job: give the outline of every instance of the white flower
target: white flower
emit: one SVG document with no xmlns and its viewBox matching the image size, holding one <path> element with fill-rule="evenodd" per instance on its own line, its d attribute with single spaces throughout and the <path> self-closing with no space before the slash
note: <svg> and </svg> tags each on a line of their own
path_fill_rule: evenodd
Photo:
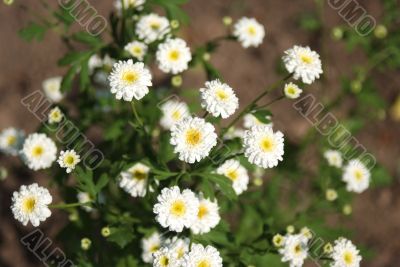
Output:
<svg viewBox="0 0 400 267">
<path fill-rule="evenodd" d="M 160 107 L 162 111 L 163 115 L 160 121 L 161 126 L 165 128 L 166 129 L 171 129 L 172 126 L 176 123 L 184 118 L 189 116 L 190 114 L 189 109 L 186 103 L 183 102 L 179 102 L 175 100 L 169 100 L 164 103 Z"/>
<path fill-rule="evenodd" d="M 304 261 L 307 257 L 308 253 L 308 238 L 301 234 L 291 235 L 290 234 L 285 236 L 283 246 L 279 251 L 282 256 L 282 262 L 289 262 L 290 267 L 300 267 L 303 265 Z"/>
<path fill-rule="evenodd" d="M 142 252 L 142 256 L 141 254 L 142 260 L 146 263 L 152 263 L 153 261 L 153 253 L 157 252 L 161 247 L 162 241 L 161 235 L 157 232 L 154 232 L 152 235 L 147 238 L 143 238 L 141 242 Z"/>
<path fill-rule="evenodd" d="M 163 38 L 166 34 L 170 33 L 170 24 L 167 18 L 158 15 L 154 13 L 152 13 L 141 17 L 136 26 L 136 33 L 139 37 L 141 39 L 146 43 L 151 43 L 155 41 Z"/>
<path fill-rule="evenodd" d="M 190 241 L 188 238 L 181 239 L 176 237 L 174 237 L 171 239 L 166 240 L 165 245 L 166 246 L 168 247 L 172 254 L 174 258 L 177 265 L 175 266 L 181 266 L 183 265 L 184 257 L 189 251 L 189 247 Z"/>
<path fill-rule="evenodd" d="M 284 140 L 283 135 L 280 131 L 274 132 L 270 126 L 261 125 L 259 126 L 254 126 L 249 130 L 245 131 L 244 142 L 245 156 L 248 158 L 249 162 L 254 164 L 260 167 L 267 168 L 271 168 L 277 166 L 279 161 L 283 161 L 284 147 Z"/>
<path fill-rule="evenodd" d="M 336 150 L 327 150 L 324 154 L 324 156 L 328 162 L 329 165 L 332 166 L 339 168 L 343 167 L 342 166 L 343 162 L 342 156 L 340 152 Z"/>
<path fill-rule="evenodd" d="M 188 64 L 191 60 L 192 56 L 189 48 L 184 40 L 179 38 L 169 39 L 163 43 L 159 44 L 157 49 L 156 56 L 158 66 L 163 72 L 168 73 L 177 74 L 182 72 L 188 68 Z"/>
<path fill-rule="evenodd" d="M 153 267 L 179 267 L 179 265 L 177 263 L 172 251 L 168 248 L 166 247 L 164 247 L 160 249 L 153 254 Z"/>
<path fill-rule="evenodd" d="M 48 99 L 53 102 L 56 103 L 62 100 L 63 96 L 60 89 L 61 89 L 61 87 L 62 77 L 58 76 L 56 77 L 50 78 L 43 81 L 42 86 L 45 94 Z"/>
<path fill-rule="evenodd" d="M 218 79 L 205 83 L 206 88 L 200 88 L 202 103 L 201 101 L 201 106 L 204 108 L 215 117 L 220 116 L 225 119 L 232 115 L 239 107 L 239 102 L 233 90 L 230 86 L 225 83 L 221 83 Z"/>
<path fill-rule="evenodd" d="M 74 151 L 76 150 L 67 150 L 65 151 L 61 151 L 57 162 L 58 162 L 61 168 L 66 168 L 66 172 L 69 173 L 70 173 L 81 160 L 80 159 L 80 155 L 79 155 Z"/>
<path fill-rule="evenodd" d="M 124 1 L 124 5 L 125 9 L 131 8 L 135 8 L 138 10 L 142 10 L 145 2 L 145 0 L 122 0 Z M 121 0 L 116 0 L 114 3 L 114 5 L 118 12 L 121 13 L 122 9 L 122 4 Z"/>
<path fill-rule="evenodd" d="M 247 187 L 249 182 L 249 178 L 247 170 L 241 165 L 239 161 L 232 159 L 226 161 L 217 169 L 217 173 L 221 175 L 223 175 L 230 179 L 232 182 L 233 189 L 234 189 L 237 195 L 238 195 L 247 190 Z"/>
<path fill-rule="evenodd" d="M 271 127 L 273 127 L 273 123 L 271 122 L 267 124 L 263 123 L 254 116 L 255 115 L 250 114 L 246 114 L 243 119 L 244 122 L 243 123 L 244 128 L 249 129 L 253 127 L 253 126 L 260 125 L 267 125 Z M 266 116 L 266 119 L 270 120 L 271 118 L 271 116 Z"/>
<path fill-rule="evenodd" d="M 121 178 L 119 181 L 119 186 L 133 197 L 143 197 L 146 195 L 147 191 L 148 180 L 150 169 L 149 167 L 141 163 L 137 163 L 128 169 L 128 170 L 121 173 Z"/>
<path fill-rule="evenodd" d="M 185 256 L 185 262 L 183 266 L 188 267 L 204 267 L 202 266 L 211 267 L 222 267 L 222 259 L 218 250 L 215 248 L 209 245 L 205 247 L 203 245 L 199 244 L 192 244 L 190 252 Z"/>
<path fill-rule="evenodd" d="M 317 53 L 313 51 L 308 47 L 293 46 L 294 47 L 286 51 L 282 59 L 288 72 L 293 73 L 293 77 L 297 80 L 301 78 L 302 82 L 307 84 L 311 84 L 316 79 L 318 79 L 323 72 L 320 57 Z"/>
<path fill-rule="evenodd" d="M 217 200 L 213 201 L 206 199 L 201 195 L 199 197 L 199 207 L 196 219 L 190 228 L 194 234 L 202 234 L 210 232 L 211 229 L 217 226 L 220 220 L 219 209 L 217 202 Z"/>
<path fill-rule="evenodd" d="M 44 134 L 35 133 L 28 136 L 24 142 L 22 150 L 22 154 L 29 168 L 35 170 L 45 169 L 50 167 L 52 163 L 56 160 L 57 149 L 55 143 L 48 137 Z"/>
<path fill-rule="evenodd" d="M 64 115 L 60 109 L 59 107 L 53 107 L 55 108 L 51 109 L 48 115 L 48 120 L 50 124 L 57 123 L 61 122 L 64 116 Z"/>
<path fill-rule="evenodd" d="M 226 140 L 231 140 L 237 138 L 243 138 L 244 134 L 244 130 L 239 128 L 232 127 L 228 129 L 228 130 L 223 137 Z"/>
<path fill-rule="evenodd" d="M 188 228 L 192 225 L 195 220 L 197 216 L 199 205 L 199 201 L 191 190 L 187 189 L 183 190 L 181 194 L 179 187 L 175 186 L 170 188 L 164 188 L 161 192 L 161 194 L 157 197 L 158 203 L 154 205 L 153 211 L 156 215 L 156 220 L 160 223 L 162 227 L 167 228 L 171 231 L 182 232 L 184 227 Z"/>
<path fill-rule="evenodd" d="M 359 250 L 355 247 L 351 241 L 344 238 L 338 238 L 340 239 L 336 240 L 333 248 L 333 252 L 331 253 L 331 257 L 333 261 L 330 266 L 333 267 L 359 267 L 361 262 L 362 258 L 359 254 Z"/>
<path fill-rule="evenodd" d="M 347 185 L 346 189 L 351 192 L 361 193 L 366 190 L 369 186 L 370 180 L 370 172 L 362 162 L 356 159 L 352 159 L 344 168 L 344 172 L 342 178 L 343 181 L 347 183 Z"/>
<path fill-rule="evenodd" d="M 150 72 L 145 66 L 142 62 L 133 63 L 131 59 L 127 61 L 120 61 L 114 64 L 112 72 L 109 77 L 110 84 L 111 88 L 111 93 L 116 94 L 116 99 L 120 99 L 122 98 L 126 101 L 132 101 L 133 97 L 137 100 L 142 99 L 149 91 L 149 86 L 152 86 L 152 77 Z"/>
<path fill-rule="evenodd" d="M 265 36 L 265 31 L 264 27 L 253 18 L 242 17 L 234 26 L 234 29 L 233 34 L 238 40 L 244 48 L 247 48 L 251 46 L 256 47 L 258 47 L 262 42 Z"/>
<path fill-rule="evenodd" d="M 171 138 L 170 143 L 175 146 L 174 152 L 179 154 L 179 159 L 186 162 L 191 163 L 199 161 L 208 156 L 211 150 L 217 143 L 217 137 L 214 126 L 201 118 L 197 118 L 187 117 L 178 122 L 172 126 L 171 131 Z"/>
<path fill-rule="evenodd" d="M 78 202 L 82 204 L 85 203 L 91 202 L 93 201 L 89 194 L 90 193 L 84 192 L 79 192 L 77 195 Z M 92 207 L 85 205 L 80 207 L 87 212 L 91 212 L 93 209 Z"/>
<path fill-rule="evenodd" d="M 9 127 L 0 132 L 0 151 L 4 152 L 4 153 L 16 156 L 22 145 L 24 137 L 24 131 Z"/>
<path fill-rule="evenodd" d="M 130 53 L 130 55 L 134 57 L 140 61 L 142 61 L 146 53 L 148 48 L 147 45 L 141 42 L 137 41 L 132 41 L 126 45 L 124 49 L 128 52 Z"/>
<path fill-rule="evenodd" d="M 15 219 L 19 221 L 26 226 L 30 222 L 35 227 L 39 226 L 40 222 L 45 220 L 52 214 L 48 206 L 52 201 L 52 197 L 47 189 L 39 186 L 35 183 L 28 186 L 22 185 L 18 192 L 14 192 L 12 198 L 12 203 L 11 208 L 14 215 Z"/>
<path fill-rule="evenodd" d="M 89 58 L 88 64 L 89 72 L 92 73 L 93 73 L 94 69 L 99 68 L 101 68 L 103 65 L 103 61 L 100 57 L 99 55 L 95 54 Z"/>
<path fill-rule="evenodd" d="M 299 88 L 296 84 L 289 82 L 291 83 L 286 84 L 284 88 L 284 93 L 287 98 L 291 99 L 295 99 L 299 97 L 303 90 Z"/>
</svg>

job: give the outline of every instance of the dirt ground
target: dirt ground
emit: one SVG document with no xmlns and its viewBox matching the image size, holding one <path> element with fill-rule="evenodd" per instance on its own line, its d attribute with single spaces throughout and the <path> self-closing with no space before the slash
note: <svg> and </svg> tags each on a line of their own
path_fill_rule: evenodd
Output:
<svg viewBox="0 0 400 267">
<path fill-rule="evenodd" d="M 191 18 L 191 24 L 182 34 L 192 47 L 212 38 L 226 33 L 220 19 L 227 14 L 237 18 L 244 16 L 256 17 L 266 27 L 267 35 L 264 43 L 259 49 L 246 51 L 235 43 L 226 43 L 211 60 L 221 70 L 224 77 L 237 90 L 242 103 L 246 103 L 251 97 L 261 91 L 263 87 L 276 80 L 275 65 L 284 50 L 296 44 L 311 45 L 316 51 L 321 49 L 318 36 L 313 36 L 301 29 L 297 23 L 300 15 L 310 12 L 314 9 L 314 0 L 192 0 L 185 7 Z M 398 238 L 400 230 L 399 164 L 400 147 L 398 141 L 400 125 L 388 118 L 380 122 L 371 123 L 358 138 L 396 178 L 392 187 L 376 190 L 369 190 L 358 197 L 354 205 L 354 213 L 346 225 L 355 231 L 354 241 L 376 250 L 376 254 L 372 259 L 364 261 L 362 266 L 377 267 L 388 267 L 399 266 L 400 258 L 400 242 Z M 29 21 L 27 13 L 15 7 L 9 8 L 0 3 L 0 61 L 1 65 L 0 80 L 0 129 L 10 126 L 24 129 L 28 133 L 34 131 L 39 123 L 20 103 L 20 99 L 33 91 L 41 88 L 41 83 L 45 78 L 64 73 L 65 70 L 55 67 L 57 61 L 66 49 L 55 35 L 47 34 L 43 43 L 24 43 L 15 32 Z M 10 213 L 9 207 L 11 193 L 22 184 L 35 180 L 44 180 L 48 178 L 45 173 L 34 174 L 14 168 L 5 182 L 0 182 L 0 266 L 9 267 L 43 266 L 19 243 L 19 238 L 29 231 L 15 222 Z M 319 83 L 310 90 L 318 97 L 335 94 L 335 88 L 339 88 L 341 75 L 348 73 L 352 62 L 363 60 L 362 52 L 346 53 L 342 45 L 327 39 L 325 49 L 326 53 L 324 62 L 330 66 L 325 75 L 326 83 L 331 88 L 323 88 Z M 310 126 L 287 102 L 272 108 L 277 115 L 274 121 L 275 125 L 293 140 L 299 140 Z M 393 102 L 400 86 L 400 78 L 392 73 L 374 74 L 377 84 L 381 84 L 380 92 L 389 102 Z M 361 3 L 371 15 L 379 19 L 382 14 L 382 9 L 378 0 L 365 0 Z M 335 11 L 326 6 L 324 13 L 324 19 L 328 27 L 344 23 Z M 195 73 L 190 73 L 184 78 L 187 85 L 198 87 L 203 83 L 204 77 Z M 112 7 L 112 0 L 103 1 L 91 1 L 101 14 L 106 15 Z M 49 236 L 54 235 L 63 224 L 52 225 L 48 220 L 41 228 Z M 6 166 L 19 166 L 16 161 L 0 156 L 0 164 Z M 65 221 L 65 214 L 55 212 L 52 223 Z M 36 0 L 24 0 L 30 6 L 37 6 Z"/>
</svg>

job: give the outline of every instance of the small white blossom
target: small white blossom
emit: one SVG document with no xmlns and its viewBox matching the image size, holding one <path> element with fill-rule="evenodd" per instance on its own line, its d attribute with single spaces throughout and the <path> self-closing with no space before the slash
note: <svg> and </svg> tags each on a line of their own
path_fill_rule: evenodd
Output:
<svg viewBox="0 0 400 267">
<path fill-rule="evenodd" d="M 48 137 L 44 134 L 35 133 L 28 136 L 25 141 L 23 145 L 22 151 L 22 155 L 27 164 L 30 169 L 37 170 L 49 168 L 56 159 L 57 149 L 55 143 Z"/>
<path fill-rule="evenodd" d="M 53 107 L 55 108 L 51 109 L 48 115 L 48 122 L 51 124 L 57 123 L 61 122 L 64 116 L 64 115 L 60 109 L 59 107 Z"/>
<path fill-rule="evenodd" d="M 136 26 L 136 33 L 139 37 L 143 41 L 148 44 L 154 42 L 154 41 L 163 39 L 166 35 L 170 33 L 171 29 L 170 28 L 170 24 L 167 18 L 158 15 L 154 13 L 152 13 L 141 17 Z"/>
<path fill-rule="evenodd" d="M 81 161 L 80 159 L 80 155 L 79 155 L 74 151 L 76 150 L 67 150 L 65 151 L 61 151 L 57 162 L 58 162 L 61 168 L 66 168 L 66 172 L 69 173 L 71 173 L 73 169 L 74 170 L 76 165 Z"/>
<path fill-rule="evenodd" d="M 362 258 L 359 254 L 359 250 L 355 247 L 351 241 L 344 238 L 338 238 L 340 239 L 336 240 L 333 248 L 333 252 L 331 254 L 333 261 L 330 266 L 333 267 L 359 267 L 361 262 Z"/>
<path fill-rule="evenodd" d="M 285 85 L 284 89 L 284 93 L 286 97 L 290 99 L 294 99 L 298 98 L 301 94 L 303 90 L 299 88 L 296 84 L 292 83 L 289 83 Z"/>
<path fill-rule="evenodd" d="M 179 38 L 169 39 L 163 43 L 159 44 L 158 49 L 156 53 L 156 57 L 158 66 L 163 72 L 168 73 L 177 74 L 182 72 L 187 69 L 188 69 L 188 65 L 192 58 L 192 56 L 189 48 L 184 40 Z"/>
<path fill-rule="evenodd" d="M 225 176 L 231 180 L 232 182 L 233 189 L 234 189 L 237 195 L 239 195 L 247 189 L 249 181 L 249 176 L 247 171 L 246 168 L 241 165 L 240 162 L 234 159 L 231 159 L 226 161 L 217 169 L 217 173 Z"/>
<path fill-rule="evenodd" d="M 343 167 L 342 166 L 343 162 L 342 156 L 340 152 L 336 150 L 327 150 L 324 154 L 324 156 L 328 162 L 329 165 L 332 166 L 339 168 Z"/>
<path fill-rule="evenodd" d="M 209 199 L 205 199 L 201 194 L 199 197 L 199 209 L 197 214 L 197 218 L 194 222 L 190 228 L 194 234 L 202 234 L 210 232 L 213 228 L 217 226 L 220 220 L 219 209 L 217 201 L 218 200 L 212 201 Z"/>
<path fill-rule="evenodd" d="M 48 99 L 52 102 L 56 103 L 62 100 L 63 99 L 63 95 L 61 92 L 61 87 L 62 77 L 58 76 L 56 77 L 50 78 L 43 81 L 42 86 L 45 94 Z"/>
<path fill-rule="evenodd" d="M 147 45 L 141 42 L 137 41 L 133 41 L 129 43 L 124 47 L 124 49 L 131 54 L 130 55 L 134 57 L 140 61 L 142 61 L 147 52 L 148 47 L 147 46 Z"/>
<path fill-rule="evenodd" d="M 4 152 L 4 153 L 16 156 L 21 148 L 24 138 L 25 135 L 23 131 L 15 128 L 7 128 L 0 132 L 0 151 Z"/>
<path fill-rule="evenodd" d="M 128 169 L 128 170 L 121 173 L 121 178 L 119 181 L 119 186 L 133 197 L 144 197 L 147 192 L 148 180 L 150 169 L 149 167 L 141 163 L 137 163 Z"/>
<path fill-rule="evenodd" d="M 205 247 L 203 245 L 193 243 L 195 244 L 192 244 L 190 252 L 185 256 L 184 266 L 187 267 L 201 267 L 205 266 L 214 267 L 222 267 L 222 259 L 218 250 L 215 248 L 209 245 Z"/>
<path fill-rule="evenodd" d="M 357 159 L 353 159 L 344 167 L 344 171 L 342 179 L 347 185 L 346 189 L 351 192 L 361 193 L 366 190 L 369 186 L 370 182 L 370 172 L 362 162 Z"/>
<path fill-rule="evenodd" d="M 160 121 L 161 126 L 164 128 L 169 130 L 174 124 L 187 117 L 190 116 L 189 108 L 187 104 L 183 102 L 179 102 L 174 100 L 169 100 L 164 103 L 160 107 L 162 111 L 163 115 Z"/>
<path fill-rule="evenodd" d="M 253 46 L 253 47 L 257 47 L 262 43 L 265 36 L 265 31 L 264 27 L 253 18 L 242 17 L 234 26 L 234 29 L 233 34 L 239 41 L 244 48 L 247 48 Z"/>
</svg>

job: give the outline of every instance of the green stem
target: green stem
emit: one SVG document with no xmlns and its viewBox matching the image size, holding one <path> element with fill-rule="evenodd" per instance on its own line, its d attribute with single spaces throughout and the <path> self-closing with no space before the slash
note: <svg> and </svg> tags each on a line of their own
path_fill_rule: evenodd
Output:
<svg viewBox="0 0 400 267">
<path fill-rule="evenodd" d="M 282 95 L 278 97 L 263 105 L 256 108 L 258 109 L 255 110 L 259 110 L 264 108 L 284 98 L 286 96 Z"/>
<path fill-rule="evenodd" d="M 133 102 L 132 100 L 131 105 L 132 111 L 135 117 L 135 118 L 141 127 L 143 127 L 143 123 L 138 114 L 136 108 L 134 100 Z"/>
<path fill-rule="evenodd" d="M 91 202 L 86 202 L 84 203 L 71 203 L 67 204 L 63 203 L 61 204 L 57 204 L 49 205 L 50 208 L 62 209 L 66 209 L 80 206 L 90 206 Z"/>
</svg>

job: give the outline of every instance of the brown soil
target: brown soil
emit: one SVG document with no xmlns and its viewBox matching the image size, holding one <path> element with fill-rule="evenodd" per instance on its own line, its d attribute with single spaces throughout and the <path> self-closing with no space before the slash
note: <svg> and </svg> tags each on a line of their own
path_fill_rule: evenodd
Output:
<svg viewBox="0 0 400 267">
<path fill-rule="evenodd" d="M 311 12 L 314 8 L 314 0 L 193 0 L 185 7 L 191 18 L 191 25 L 182 33 L 191 45 L 201 44 L 211 37 L 219 36 L 225 33 L 221 20 L 226 14 L 238 18 L 245 15 L 255 17 L 267 28 L 267 39 L 259 49 L 244 51 L 238 44 L 226 43 L 212 59 L 217 68 L 221 70 L 224 77 L 233 87 L 238 89 L 241 102 L 245 103 L 265 86 L 276 80 L 275 64 L 284 50 L 295 44 L 309 44 L 317 50 L 321 50 L 319 36 L 313 36 L 301 29 L 297 21 L 300 15 Z M 0 129 L 10 126 L 21 128 L 29 133 L 35 130 L 39 123 L 20 103 L 20 99 L 31 92 L 41 88 L 41 81 L 50 76 L 63 74 L 64 70 L 56 67 L 56 62 L 66 50 L 63 44 L 55 35 L 47 34 L 43 43 L 24 43 L 15 32 L 29 21 L 28 14 L 16 7 L 9 8 L 0 3 L 0 60 L 2 68 L 0 76 Z M 364 244 L 376 251 L 375 257 L 364 262 L 362 266 L 379 267 L 398 266 L 400 242 L 397 238 L 400 228 L 399 168 L 399 147 L 397 139 L 400 133 L 400 125 L 388 119 L 374 123 L 366 128 L 359 139 L 396 177 L 395 183 L 389 188 L 370 190 L 357 198 L 354 207 L 354 214 L 348 221 L 347 226 L 355 231 L 355 242 Z M 11 194 L 22 184 L 34 181 L 44 181 L 48 178 L 45 173 L 39 172 L 34 174 L 26 170 L 12 168 L 6 182 L 0 182 L 0 266 L 11 267 L 42 266 L 22 245 L 18 240 L 29 231 L 13 220 L 9 208 Z M 335 89 L 340 87 L 340 76 L 350 72 L 352 63 L 363 59 L 362 52 L 345 53 L 343 45 L 326 39 L 324 48 L 327 52 L 324 60 L 329 66 L 325 76 L 327 88 L 318 82 L 311 90 L 318 98 L 335 95 Z M 273 108 L 275 115 L 275 125 L 294 141 L 299 140 L 310 126 L 287 102 Z M 383 85 L 379 89 L 389 102 L 394 102 L 393 96 L 400 85 L 400 78 L 392 73 L 374 75 L 378 84 Z M 65 221 L 65 214 L 57 213 L 40 228 L 51 237 L 62 226 L 59 222 Z M 366 0 L 361 2 L 368 12 L 379 20 L 383 9 L 377 0 Z M 344 23 L 334 10 L 326 7 L 324 11 L 324 18 L 328 26 Z M 185 80 L 189 87 L 198 87 L 204 82 L 204 77 L 195 71 L 186 75 Z M 112 1 L 91 1 L 101 14 L 106 15 L 112 7 Z M 1 164 L 7 167 L 18 166 L 18 162 L 0 155 Z M 24 0 L 30 6 L 39 6 L 34 0 Z M 342 114 L 339 109 L 336 114 Z"/>
</svg>

